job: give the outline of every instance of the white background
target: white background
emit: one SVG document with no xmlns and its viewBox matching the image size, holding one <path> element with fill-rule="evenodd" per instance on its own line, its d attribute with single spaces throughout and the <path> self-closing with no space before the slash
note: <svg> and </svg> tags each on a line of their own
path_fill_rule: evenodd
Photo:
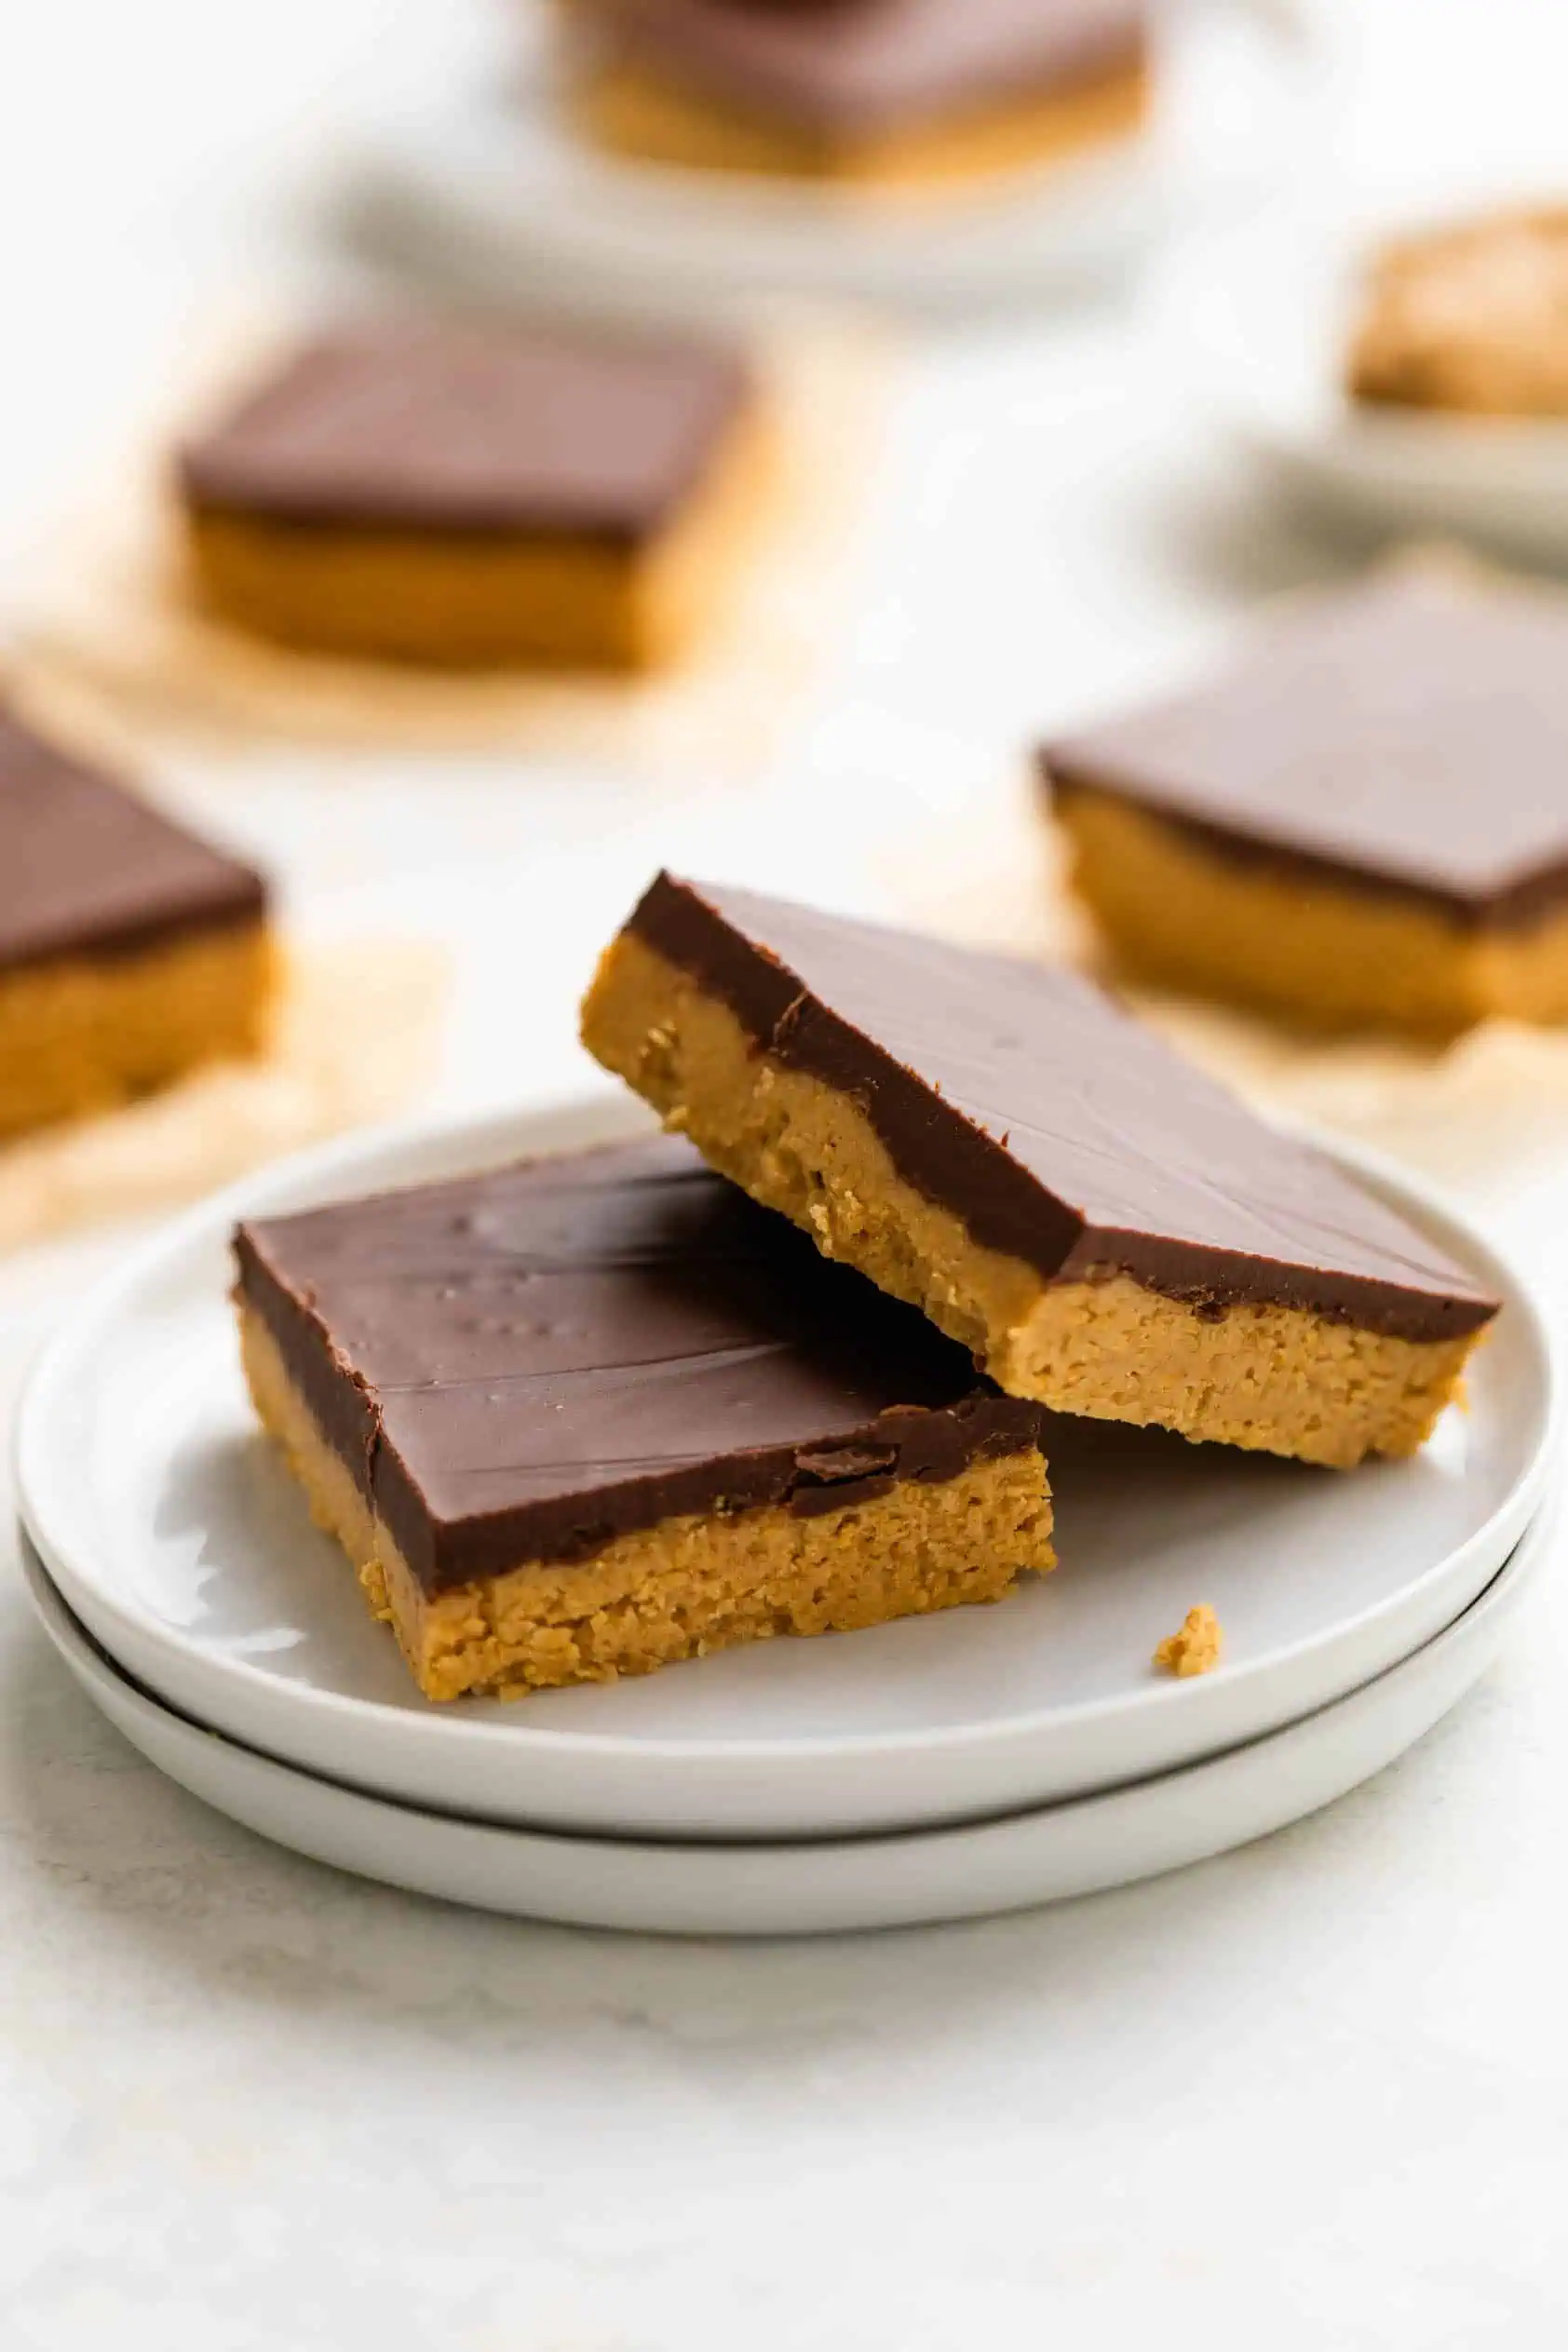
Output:
<svg viewBox="0 0 1568 2352">
<path fill-rule="evenodd" d="M 730 1949 L 601 1939 L 466 1916 L 346 1881 L 260 1845 L 163 1784 L 101 1725 L 45 1648 L 10 1575 L 0 1578 L 0 2342 L 62 2352 L 386 2345 L 550 2352 L 943 2352 L 964 2346 L 1548 2347 L 1568 2333 L 1561 2217 L 1568 2149 L 1567 1602 L 1549 1590 L 1490 1682 L 1407 1762 L 1324 1817 L 1241 1855 L 1127 1894 L 980 1926 L 814 1946 Z M 237 788 L 183 758 L 163 783 L 287 869 L 301 920 L 372 906 L 444 933 L 463 959 L 457 1025 L 442 1098 L 456 1102 L 570 1082 L 569 1007 L 589 943 L 659 854 L 794 880 L 831 853 L 845 895 L 885 890 L 887 839 L 952 841 L 1015 789 L 1016 750 L 1033 730 L 1180 669 L 1272 588 L 1332 573 L 1345 551 L 1264 509 L 1179 408 L 1137 327 L 1109 306 L 916 345 L 875 481 L 851 626 L 771 773 L 738 792 L 715 777 L 657 797 L 629 779 L 399 760 L 349 777 L 332 761 L 258 760 Z M 24 553 L 115 439 L 125 413 L 157 402 L 213 305 L 252 287 L 308 288 L 323 275 L 305 203 L 363 125 L 457 71 L 483 27 L 468 0 L 15 0 L 0 20 L 0 610 L 25 595 Z M 1561 133 L 1568 34 L 1561 0 L 1346 0 L 1325 12 L 1336 60 L 1313 169 L 1359 189 Z M 124 1237 L 106 1234 L 16 1262 L 0 1283 L 7 1396 L 26 1351 Z M 1540 1163 L 1487 1201 L 1556 1300 L 1568 1294 L 1559 1206 L 1568 1171 Z"/>
</svg>

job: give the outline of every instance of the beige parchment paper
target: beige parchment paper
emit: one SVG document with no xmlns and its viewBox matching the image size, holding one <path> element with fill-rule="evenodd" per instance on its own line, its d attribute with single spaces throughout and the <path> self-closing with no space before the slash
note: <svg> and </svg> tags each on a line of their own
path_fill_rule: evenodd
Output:
<svg viewBox="0 0 1568 2352">
<path fill-rule="evenodd" d="M 229 753 L 280 739 L 338 750 L 506 750 L 674 776 L 690 771 L 744 777 L 764 762 L 833 632 L 834 612 L 851 572 L 855 528 L 894 365 L 891 338 L 874 328 L 823 323 L 815 316 L 775 320 L 757 339 L 757 365 L 777 446 L 751 549 L 710 633 L 684 664 L 654 677 L 625 680 L 507 672 L 463 674 L 316 657 L 265 645 L 202 613 L 187 593 L 168 475 L 169 453 L 180 435 L 304 333 L 309 322 L 232 327 L 108 474 L 100 491 L 37 551 L 16 616 L 12 669 L 33 701 L 84 725 L 110 726 L 128 752 L 149 758 L 177 743 Z"/>
<path fill-rule="evenodd" d="M 254 1062 L 215 1064 L 167 1089 L 109 1113 L 0 1144 L 0 1249 L 19 1249 L 94 1222 L 137 1216 L 189 1201 L 264 1161 L 358 1125 L 392 1115 L 416 1099 L 438 1069 L 449 986 L 448 956 L 437 942 L 411 939 L 365 938 L 293 946 L 288 953 L 270 1049 Z"/>
</svg>

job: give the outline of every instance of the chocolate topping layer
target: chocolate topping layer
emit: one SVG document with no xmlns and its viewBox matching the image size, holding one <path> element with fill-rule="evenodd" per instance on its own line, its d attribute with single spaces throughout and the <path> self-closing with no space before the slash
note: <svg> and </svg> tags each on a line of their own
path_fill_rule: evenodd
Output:
<svg viewBox="0 0 1568 2352">
<path fill-rule="evenodd" d="M 1041 759 L 1048 783 L 1059 795 L 1083 788 L 1111 794 L 1188 830 L 1211 851 L 1355 888 L 1419 899 L 1463 925 L 1525 925 L 1568 901 L 1568 602 L 1544 590 L 1525 590 L 1398 574 L 1319 600 L 1271 630 L 1227 673 L 1189 694 L 1046 748 Z"/>
<path fill-rule="evenodd" d="M 180 453 L 182 493 L 195 507 L 252 513 L 275 520 L 472 531 L 541 530 L 638 540 L 661 528 L 695 487 L 749 394 L 745 369 L 736 353 L 683 340 L 615 337 L 562 329 L 497 328 L 385 321 L 331 334 L 306 345 Z"/>
<path fill-rule="evenodd" d="M 74 759 L 0 709 L 0 972 L 61 957 L 121 953 L 153 947 L 176 935 L 258 923 L 265 916 L 265 886 L 254 871 L 206 845 L 101 774 Z"/>
<path fill-rule="evenodd" d="M 237 1235 L 240 1295 L 262 1315 L 325 1438 L 356 1474 L 427 1592 L 446 1589 L 531 1560 L 574 1561 L 671 1515 L 782 1503 L 805 1515 L 872 1498 L 903 1480 L 948 1480 L 975 1460 L 1036 1447 L 1047 1418 L 1040 1408 L 1001 1396 L 924 1318 L 821 1259 L 809 1240 L 710 1173 L 685 1142 L 659 1139 L 246 1225 Z"/>
<path fill-rule="evenodd" d="M 1093 78 L 1138 61 L 1147 29 L 1147 0 L 832 0 L 792 7 L 736 5 L 736 0 L 577 0 L 580 12 L 619 56 L 778 119 L 829 136 L 871 134 L 992 101 Z"/>
<path fill-rule="evenodd" d="M 630 917 L 629 929 L 726 1004 L 760 1048 L 854 1099 L 910 1184 L 960 1217 L 978 1244 L 1021 1258 L 1048 1278 L 1087 1279 L 1119 1270 L 1157 1291 L 1217 1311 L 1240 1301 L 1297 1307 L 1412 1341 L 1451 1338 L 1478 1329 L 1496 1306 L 1423 1235 L 1342 1174 L 1328 1158 L 1266 1126 L 1223 1088 L 1183 1062 L 1102 992 L 1075 975 L 661 874 Z"/>
</svg>

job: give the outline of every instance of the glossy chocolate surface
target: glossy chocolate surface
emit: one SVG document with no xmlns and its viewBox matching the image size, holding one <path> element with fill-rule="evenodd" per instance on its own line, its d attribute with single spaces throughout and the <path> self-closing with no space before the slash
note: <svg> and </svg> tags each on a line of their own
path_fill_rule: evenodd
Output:
<svg viewBox="0 0 1568 2352">
<path fill-rule="evenodd" d="M 662 527 L 695 487 L 749 394 L 745 369 L 735 352 L 679 338 L 615 336 L 561 328 L 493 328 L 387 320 L 324 336 L 300 350 L 181 453 L 180 482 L 193 507 L 303 522 L 470 531 L 546 530 L 638 540 Z"/>
<path fill-rule="evenodd" d="M 1552 593 L 1398 574 L 1319 599 L 1263 632 L 1254 649 L 1206 686 L 1048 747 L 1042 756 L 1048 786 L 1059 794 L 1088 790 L 1111 795 L 1186 829 L 1213 853 L 1356 889 L 1416 898 L 1466 925 L 1524 925 L 1568 903 L 1568 600 Z"/>
<path fill-rule="evenodd" d="M 1269 1128 L 1222 1088 L 1182 1061 L 1095 986 L 1067 972 L 831 916 L 806 908 L 660 875 L 630 918 L 630 930 L 722 999 L 761 1048 L 852 1098 L 872 1124 L 900 1174 L 927 1198 L 956 1212 L 976 1242 L 1023 1260 L 1049 1278 L 1084 1279 L 1116 1271 L 1215 1314 L 1244 1301 L 1301 1308 L 1397 1336 L 1430 1341 L 1476 1330 L 1495 1309 L 1459 1266 L 1320 1155 Z"/>
<path fill-rule="evenodd" d="M 687 1143 L 663 1138 L 247 1225 L 237 1236 L 241 1296 L 264 1318 L 322 1433 L 370 1494 L 427 1591 L 448 1588 L 528 1560 L 574 1561 L 672 1515 L 780 1503 L 806 1515 L 876 1497 L 900 1480 L 947 1480 L 978 1458 L 1026 1451 L 1040 1441 L 1042 1410 L 1002 1396 L 921 1316 L 822 1259 L 805 1237 L 710 1172 Z"/>
<path fill-rule="evenodd" d="M 185 831 L 140 798 L 73 757 L 0 708 L 0 973 L 61 957 L 110 955 L 151 948 L 182 934 L 260 922 L 265 913 L 265 887 L 256 872 Z"/>
<path fill-rule="evenodd" d="M 803 7 L 737 5 L 736 0 L 576 0 L 582 16 L 622 57 L 810 132 L 832 135 L 873 134 L 965 109 L 1065 87 L 1133 65 L 1141 55 L 1150 9 L 1142 0 L 823 0 Z"/>
</svg>

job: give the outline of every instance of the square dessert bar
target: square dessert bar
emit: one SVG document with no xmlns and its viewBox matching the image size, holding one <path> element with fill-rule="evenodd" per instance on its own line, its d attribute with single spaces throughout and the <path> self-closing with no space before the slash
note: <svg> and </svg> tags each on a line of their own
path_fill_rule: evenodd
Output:
<svg viewBox="0 0 1568 2352">
<path fill-rule="evenodd" d="M 847 1629 L 1004 1594 L 1019 1574 L 1054 1565 L 1040 1411 L 999 1394 L 952 1345 L 711 1174 L 684 1142 L 660 1139 L 242 1226 L 237 1237 L 241 1341 L 252 1398 L 324 1526 L 339 1539 L 428 1698 L 615 1679 L 748 1640 Z"/>
<path fill-rule="evenodd" d="M 1077 976 L 661 875 L 604 955 L 584 1007 L 584 1041 L 728 1175 L 966 1345 L 1006 1391 L 1074 1413 L 1141 1423 L 1336 1466 L 1418 1448 L 1449 1399 L 1494 1304 L 1419 1232 L 1306 1146 L 1271 1129 Z"/>
<path fill-rule="evenodd" d="M 109 1106 L 163 1085 L 208 1060 L 251 1055 L 264 1041 L 275 969 L 264 883 L 250 868 L 204 843 L 0 709 L 0 1137 Z"/>
<path fill-rule="evenodd" d="M 621 151 L 683 165 L 851 181 L 937 181 L 1052 162 L 1135 129 L 1147 111 L 1149 39 L 1145 0 L 829 0 L 791 6 L 736 6 L 733 0 L 572 0 L 567 19 L 577 54 L 577 112 L 589 135 Z"/>
<path fill-rule="evenodd" d="M 1048 747 L 1042 755 L 1048 791 L 1072 848 L 1075 882 L 1120 966 L 1130 974 L 1328 1027 L 1368 1025 L 1449 1034 L 1493 1016 L 1547 1022 L 1568 1019 L 1568 602 L 1551 593 L 1407 569 L 1319 599 L 1273 627 L 1228 672 L 1178 698 Z"/>
<path fill-rule="evenodd" d="M 329 335 L 301 350 L 181 453 L 179 480 L 196 587 L 218 613 L 262 635 L 303 649 L 450 665 L 536 664 L 637 669 L 679 655 L 721 601 L 751 522 L 764 470 L 756 405 L 745 368 L 734 352 L 676 338 L 619 337 L 558 329 L 383 322 Z"/>
</svg>

